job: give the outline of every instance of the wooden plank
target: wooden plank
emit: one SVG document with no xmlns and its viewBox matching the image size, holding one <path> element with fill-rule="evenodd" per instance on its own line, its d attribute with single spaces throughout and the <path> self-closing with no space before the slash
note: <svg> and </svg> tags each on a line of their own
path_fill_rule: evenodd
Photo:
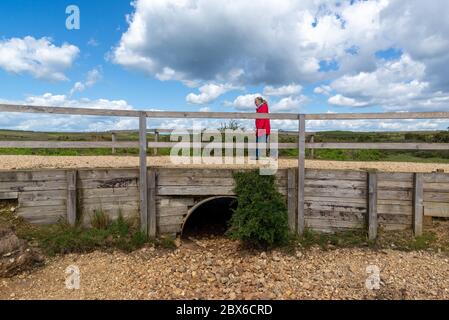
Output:
<svg viewBox="0 0 449 320">
<path fill-rule="evenodd" d="M 157 186 L 157 195 L 190 195 L 194 196 L 203 195 L 235 195 L 232 187 L 228 186 L 209 186 Z"/>
<path fill-rule="evenodd" d="M 427 202 L 432 202 L 449 203 L 449 192 L 437 192 L 425 191 L 424 194 L 424 201 Z"/>
<path fill-rule="evenodd" d="M 148 174 L 148 222 L 149 226 L 148 233 L 150 237 L 156 237 L 157 225 L 156 217 L 157 213 L 156 204 L 156 172 L 154 169 L 150 169 L 147 174 Z"/>
<path fill-rule="evenodd" d="M 35 216 L 36 217 L 47 216 L 62 215 L 65 219 L 67 216 L 67 211 L 65 206 L 50 206 L 28 207 L 21 207 L 19 204 L 18 211 L 18 215 L 20 216 L 27 217 L 27 218 Z"/>
<path fill-rule="evenodd" d="M 49 206 L 57 206 L 66 207 L 67 205 L 67 201 L 64 199 L 56 199 L 40 201 L 25 201 L 20 199 L 19 202 L 19 203 L 22 208 L 29 207 Z"/>
<path fill-rule="evenodd" d="M 412 189 L 413 187 L 413 181 L 408 182 L 404 181 L 392 181 L 378 180 L 378 189 L 381 190 L 385 189 L 392 190 L 403 190 Z"/>
<path fill-rule="evenodd" d="M 146 135 L 147 125 L 147 118 L 145 113 L 141 112 L 139 115 L 139 168 L 140 172 L 139 177 L 140 207 L 140 215 L 141 229 L 144 234 L 148 234 L 148 191 L 147 158 L 147 139 Z"/>
<path fill-rule="evenodd" d="M 425 173 L 423 177 L 423 181 L 426 183 L 449 183 L 449 174 L 447 173 Z"/>
<path fill-rule="evenodd" d="M 313 187 L 330 186 L 344 188 L 355 189 L 357 188 L 366 189 L 366 179 L 365 181 L 347 180 L 316 180 L 306 179 L 305 182 L 305 186 L 308 187 Z"/>
<path fill-rule="evenodd" d="M 201 142 L 197 141 L 199 142 L 195 142 L 196 147 L 201 148 L 207 147 L 211 149 L 217 148 L 230 149 L 238 149 L 236 150 L 245 149 L 243 150 L 249 149 L 253 149 L 256 147 L 256 143 L 240 142 Z M 191 142 L 148 142 L 148 148 L 154 148 L 152 149 L 163 148 L 170 148 L 174 147 L 185 148 L 191 148 L 192 146 Z M 297 149 L 297 144 L 295 143 L 277 143 L 277 149 Z"/>
<path fill-rule="evenodd" d="M 159 131 L 156 130 L 154 136 L 156 144 L 158 141 L 159 143 Z M 158 148 L 154 148 L 153 153 L 156 156 L 158 153 Z"/>
<path fill-rule="evenodd" d="M 67 196 L 67 191 L 65 190 L 51 190 L 47 191 L 34 191 L 20 192 L 19 195 L 19 203 L 21 203 L 25 201 L 34 202 L 46 201 L 51 200 L 66 200 Z"/>
<path fill-rule="evenodd" d="M 123 188 L 138 187 L 139 185 L 138 178 L 112 178 L 114 179 L 102 180 L 79 180 L 79 189 L 110 189 Z"/>
<path fill-rule="evenodd" d="M 194 118 L 199 119 L 203 118 L 230 119 L 265 119 L 296 120 L 298 115 L 290 113 L 272 113 L 268 114 L 233 112 L 182 112 L 160 111 L 145 111 L 125 110 L 103 109 L 79 108 L 56 107 L 21 105 L 7 104 L 0 104 L 0 112 L 12 112 L 35 113 L 58 114 L 80 115 L 103 116 L 135 117 L 139 117 L 143 113 L 146 117 L 153 118 Z"/>
<path fill-rule="evenodd" d="M 382 190 L 378 190 L 378 199 L 385 200 L 398 200 L 396 199 L 407 200 L 412 201 L 413 195 L 413 191 L 411 190 L 389 190 L 386 189 Z"/>
<path fill-rule="evenodd" d="M 138 200 L 139 198 L 139 189 L 136 187 L 130 187 L 126 188 L 119 188 L 97 189 L 80 189 L 79 188 L 80 198 L 84 199 L 93 198 L 103 197 L 118 196 L 123 197 L 128 196 L 130 197 L 135 196 Z"/>
<path fill-rule="evenodd" d="M 311 169 L 306 169 L 305 176 L 306 180 L 349 180 L 366 181 L 366 171 L 344 170 L 333 170 Z"/>
<path fill-rule="evenodd" d="M 423 174 L 419 173 L 415 173 L 414 178 L 414 190 L 413 213 L 413 224 L 414 232 L 415 236 L 421 236 L 423 232 L 423 224 L 424 208 L 424 204 L 423 195 L 424 191 L 423 187 L 424 183 L 423 178 Z"/>
<path fill-rule="evenodd" d="M 351 221 L 343 221 L 339 219 L 325 218 L 311 218 L 307 217 L 306 219 L 306 223 L 307 227 L 312 228 L 318 227 L 319 228 L 323 228 L 330 229 L 328 228 L 345 229 L 360 229 L 364 227 L 364 223 L 363 222 Z"/>
<path fill-rule="evenodd" d="M 193 198 L 189 198 L 183 197 L 182 198 L 164 197 L 157 195 L 156 199 L 156 203 L 158 207 L 162 208 L 169 207 L 180 207 L 178 206 L 184 207 L 193 206 L 195 202 Z"/>
<path fill-rule="evenodd" d="M 296 206 L 296 196 L 297 192 L 296 187 L 296 171 L 293 169 L 289 169 L 288 172 L 288 188 L 287 192 L 288 210 L 288 221 L 290 229 L 292 232 L 296 232 L 296 211 L 297 213 Z"/>
<path fill-rule="evenodd" d="M 18 199 L 19 192 L 0 192 L 0 200 L 11 200 Z"/>
<path fill-rule="evenodd" d="M 38 170 L 36 171 L 6 171 L 0 172 L 0 182 L 18 182 L 39 181 L 60 181 L 66 179 L 66 170 Z"/>
<path fill-rule="evenodd" d="M 314 149 L 311 149 L 310 152 L 310 158 L 313 159 L 314 159 Z M 314 139 L 314 135 L 313 134 L 310 138 L 310 143 L 313 144 L 315 143 Z"/>
<path fill-rule="evenodd" d="M 104 203 L 88 204 L 84 204 L 80 205 L 80 207 L 83 211 L 87 211 L 92 212 L 96 210 L 109 211 L 114 211 L 119 212 L 120 210 L 123 211 L 132 211 L 136 213 L 140 210 L 139 209 L 138 203 L 134 202 L 125 202 L 120 204 L 112 203 Z"/>
<path fill-rule="evenodd" d="M 449 118 L 449 112 L 390 112 L 386 113 L 337 113 L 315 114 L 306 114 L 306 120 L 364 120 L 399 119 L 445 119 Z"/>
<path fill-rule="evenodd" d="M 429 191 L 445 192 L 449 192 L 449 183 L 438 183 L 428 182 L 424 184 L 424 191 L 428 192 Z"/>
<path fill-rule="evenodd" d="M 366 197 L 367 193 L 367 189 L 347 189 L 335 187 L 327 187 L 323 188 L 313 187 L 305 187 L 305 196 L 317 196 L 321 197 L 350 198 L 361 198 Z"/>
<path fill-rule="evenodd" d="M 405 206 L 406 205 L 390 204 L 382 204 L 381 206 L 378 202 L 377 206 L 377 210 L 378 214 L 395 215 L 405 215 L 413 215 L 413 208 L 412 204 Z"/>
<path fill-rule="evenodd" d="M 382 214 L 378 214 L 378 221 L 379 225 L 398 224 L 403 224 L 408 226 L 408 228 L 412 228 L 413 216 L 411 215 L 394 215 Z"/>
<path fill-rule="evenodd" d="M 435 203 L 437 202 L 429 203 L 427 201 L 424 205 L 424 216 L 436 217 L 449 218 L 449 203 Z"/>
<path fill-rule="evenodd" d="M 158 178 L 158 186 L 183 186 L 202 185 L 206 185 L 229 186 L 234 186 L 236 181 L 232 178 L 228 178 L 206 177 L 208 176 L 200 177 L 177 177 L 173 176 L 169 177 L 165 176 L 165 177 Z"/>
<path fill-rule="evenodd" d="M 377 172 L 379 182 L 384 181 L 406 182 L 408 182 L 411 184 L 413 183 L 414 175 L 413 173 L 407 173 L 387 172 Z"/>
<path fill-rule="evenodd" d="M 377 210 L 377 174 L 371 171 L 368 175 L 368 232 L 369 240 L 373 240 L 377 238 L 378 219 Z"/>
<path fill-rule="evenodd" d="M 305 202 L 305 208 L 312 211 L 316 211 L 333 212 L 340 214 L 346 213 L 357 214 L 361 214 L 361 215 L 365 214 L 367 210 L 366 206 L 356 206 L 340 204 L 332 203 L 333 202 L 325 203 L 320 203 L 312 202 L 314 203 Z"/>
<path fill-rule="evenodd" d="M 76 222 L 77 217 L 76 213 L 77 213 L 77 172 L 76 170 L 71 170 L 67 171 L 67 199 L 66 203 L 67 213 L 67 221 L 70 225 L 74 226 Z"/>
<path fill-rule="evenodd" d="M 84 169 L 78 171 L 78 176 L 80 180 L 108 180 L 118 178 L 139 178 L 139 169 Z"/>
<path fill-rule="evenodd" d="M 139 199 L 138 194 L 131 196 L 122 196 L 118 195 L 116 196 L 85 198 L 80 197 L 82 204 L 93 204 L 112 203 L 118 205 L 122 203 L 126 203 L 130 202 L 134 203 L 138 203 Z"/>
<path fill-rule="evenodd" d="M 24 217 L 24 219 L 28 222 L 32 224 L 41 225 L 49 225 L 54 224 L 58 222 L 65 217 L 63 213 L 59 215 L 58 215 L 43 217 Z"/>
<path fill-rule="evenodd" d="M 67 181 L 31 181 L 29 182 L 2 182 L 0 185 L 0 192 L 11 192 L 16 191 L 20 192 L 29 191 L 37 191 L 60 190 L 66 190 L 67 186 Z"/>
<path fill-rule="evenodd" d="M 157 186 L 157 195 L 168 196 L 170 195 L 175 196 L 215 196 L 213 195 L 222 196 L 234 196 L 235 194 L 232 186 L 217 186 L 212 185 L 208 186 Z M 279 187 L 278 190 L 282 195 L 287 195 L 287 188 L 283 187 Z"/>
<path fill-rule="evenodd" d="M 299 115 L 298 128 L 299 135 L 298 140 L 298 168 L 297 199 L 297 231 L 300 236 L 304 233 L 305 225 L 304 208 L 305 186 L 305 129 L 305 117 L 304 113 Z"/>
<path fill-rule="evenodd" d="M 159 227 L 163 226 L 176 225 L 182 225 L 185 219 L 185 216 L 181 216 L 177 215 L 179 216 L 162 216 L 158 218 L 158 225 Z"/>
<path fill-rule="evenodd" d="M 112 154 L 115 154 L 116 152 L 115 145 L 117 141 L 117 137 L 115 132 L 113 132 L 111 133 L 112 137 L 111 135 L 111 140 L 113 145 L 112 146 Z"/>
<path fill-rule="evenodd" d="M 171 234 L 179 234 L 181 231 L 182 225 L 180 224 L 176 224 L 174 225 L 167 225 L 159 226 L 159 230 L 158 230 L 160 235 Z"/>
<path fill-rule="evenodd" d="M 221 178 L 233 178 L 233 173 L 238 172 L 244 172 L 250 169 L 215 169 L 209 168 L 205 169 L 185 168 L 157 168 L 157 172 L 158 180 L 162 180 L 161 181 L 167 177 L 198 177 Z M 279 179 L 283 179 L 287 180 L 287 169 L 280 169 L 277 171 L 276 178 Z"/>
<path fill-rule="evenodd" d="M 187 206 L 181 207 L 183 206 L 169 207 L 159 207 L 158 205 L 157 210 L 157 215 L 161 217 L 164 216 L 179 216 L 179 215 L 183 216 L 188 214 L 189 209 Z"/>
<path fill-rule="evenodd" d="M 0 141 L 0 148 L 18 148 L 41 149 L 78 149 L 101 148 L 110 148 L 114 147 L 121 148 L 138 148 L 138 143 L 133 141 L 125 142 L 120 142 L 98 141 Z"/>
<path fill-rule="evenodd" d="M 51 114 L 85 115 L 102 116 L 139 117 L 142 111 L 130 110 L 78 108 L 60 107 L 37 106 L 10 104 L 0 104 L 0 112 L 44 113 Z M 346 120 L 387 119 L 449 119 L 449 112 L 390 112 L 388 113 L 339 113 L 311 114 L 305 115 L 305 120 Z M 232 112 L 179 112 L 157 111 L 143 111 L 147 116 L 153 118 L 199 118 L 236 119 L 279 119 L 284 120 L 288 119 L 293 120 L 297 120 L 297 115 L 290 113 L 277 113 L 265 114 Z"/>
<path fill-rule="evenodd" d="M 310 149 L 337 149 L 360 150 L 449 150 L 449 145 L 444 143 L 307 143 L 306 147 Z"/>
<path fill-rule="evenodd" d="M 310 203 L 328 203 L 341 204 L 341 203 L 350 205 L 354 206 L 358 206 L 367 208 L 367 204 L 366 197 L 354 198 L 337 198 L 334 196 L 326 197 L 317 195 L 315 196 L 310 196 L 306 195 L 305 198 L 305 202 Z"/>
</svg>

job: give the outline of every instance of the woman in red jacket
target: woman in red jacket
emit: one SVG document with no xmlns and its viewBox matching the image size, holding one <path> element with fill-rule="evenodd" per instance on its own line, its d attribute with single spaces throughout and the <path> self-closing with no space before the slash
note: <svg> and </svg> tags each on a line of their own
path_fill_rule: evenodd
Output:
<svg viewBox="0 0 449 320">
<path fill-rule="evenodd" d="M 259 160 L 259 152 L 258 145 L 259 141 L 262 142 L 268 143 L 268 139 L 270 134 L 270 119 L 256 119 L 256 160 Z M 257 97 L 255 100 L 256 108 L 256 112 L 259 113 L 269 113 L 268 107 L 268 103 L 261 97 Z M 268 149 L 268 145 L 266 148 Z"/>
</svg>

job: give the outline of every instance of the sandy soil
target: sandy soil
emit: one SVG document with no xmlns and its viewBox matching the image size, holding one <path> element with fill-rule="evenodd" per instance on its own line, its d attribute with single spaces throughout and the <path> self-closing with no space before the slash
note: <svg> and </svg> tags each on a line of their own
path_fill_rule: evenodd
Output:
<svg viewBox="0 0 449 320">
<path fill-rule="evenodd" d="M 2 155 L 0 158 L 0 170 L 48 168 L 91 168 L 124 167 L 138 167 L 139 163 L 138 157 L 124 156 L 14 156 Z M 425 163 L 376 162 L 352 162 L 330 161 L 306 160 L 306 168 L 325 169 L 376 169 L 389 172 L 432 172 L 439 169 L 449 172 L 449 164 Z M 187 166 L 172 164 L 169 157 L 157 156 L 159 157 L 148 157 L 148 166 L 165 166 L 170 167 Z M 222 164 L 224 165 L 196 164 L 191 164 L 187 167 L 196 167 L 200 168 L 209 167 L 220 167 L 224 168 L 243 167 L 247 168 L 256 167 L 254 164 L 247 163 L 243 165 L 239 164 L 234 165 Z M 279 159 L 279 168 L 297 167 L 297 159 Z"/>
<path fill-rule="evenodd" d="M 277 251 L 263 252 L 243 250 L 237 243 L 223 238 L 194 240 L 190 243 L 184 243 L 175 251 L 148 247 L 130 254 L 118 252 L 95 252 L 88 254 L 71 254 L 50 260 L 45 267 L 8 279 L 0 279 L 0 299 L 274 299 L 449 299 L 449 259 L 448 255 L 431 252 L 402 252 L 390 250 L 348 249 L 323 250 L 318 248 L 299 250 L 290 254 Z M 65 285 L 66 268 L 73 265 L 78 267 L 80 272 L 80 289 L 67 289 Z M 378 289 L 367 289 L 366 283 L 369 273 L 368 266 L 378 266 L 380 273 L 380 285 Z"/>
</svg>

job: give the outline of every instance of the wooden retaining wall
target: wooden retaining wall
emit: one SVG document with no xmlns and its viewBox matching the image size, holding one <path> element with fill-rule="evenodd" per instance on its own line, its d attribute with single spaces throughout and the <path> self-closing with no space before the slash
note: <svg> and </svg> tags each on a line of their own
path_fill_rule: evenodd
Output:
<svg viewBox="0 0 449 320">
<path fill-rule="evenodd" d="M 305 173 L 304 186 L 304 227 L 323 232 L 332 232 L 356 229 L 368 229 L 371 238 L 376 236 L 378 228 L 389 230 L 414 229 L 417 234 L 422 233 L 423 221 L 426 217 L 449 217 L 449 174 L 439 173 L 391 173 L 335 170 L 317 170 L 307 169 Z M 76 217 L 82 216 L 84 224 L 88 226 L 95 210 L 101 210 L 114 219 L 120 213 L 126 217 L 140 218 L 139 209 L 140 194 L 139 187 L 139 169 L 104 169 L 58 170 L 0 171 L 0 199 L 18 199 L 18 214 L 34 224 L 52 224 L 62 218 L 74 223 Z M 198 205 L 214 197 L 233 197 L 234 182 L 232 175 L 235 170 L 226 169 L 150 168 L 148 172 L 149 181 L 148 190 L 148 201 L 151 212 L 155 212 L 157 234 L 179 234 L 185 221 Z M 292 230 L 296 230 L 301 217 L 298 213 L 298 169 L 280 169 L 276 176 L 279 190 L 285 197 L 289 215 L 289 224 Z"/>
</svg>

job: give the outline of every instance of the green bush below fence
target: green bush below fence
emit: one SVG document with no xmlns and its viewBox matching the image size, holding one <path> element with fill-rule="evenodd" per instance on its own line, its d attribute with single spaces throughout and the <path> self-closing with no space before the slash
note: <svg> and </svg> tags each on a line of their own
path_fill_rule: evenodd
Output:
<svg viewBox="0 0 449 320">
<path fill-rule="evenodd" d="M 227 233 L 230 238 L 248 243 L 260 247 L 269 247 L 283 245 L 287 244 L 289 239 L 289 232 L 287 210 L 283 197 L 277 190 L 274 176 L 261 176 L 258 171 L 249 171 L 247 172 L 238 172 L 234 174 L 236 185 L 234 190 L 237 196 L 238 205 L 231 218 L 230 224 L 230 228 Z"/>
</svg>

